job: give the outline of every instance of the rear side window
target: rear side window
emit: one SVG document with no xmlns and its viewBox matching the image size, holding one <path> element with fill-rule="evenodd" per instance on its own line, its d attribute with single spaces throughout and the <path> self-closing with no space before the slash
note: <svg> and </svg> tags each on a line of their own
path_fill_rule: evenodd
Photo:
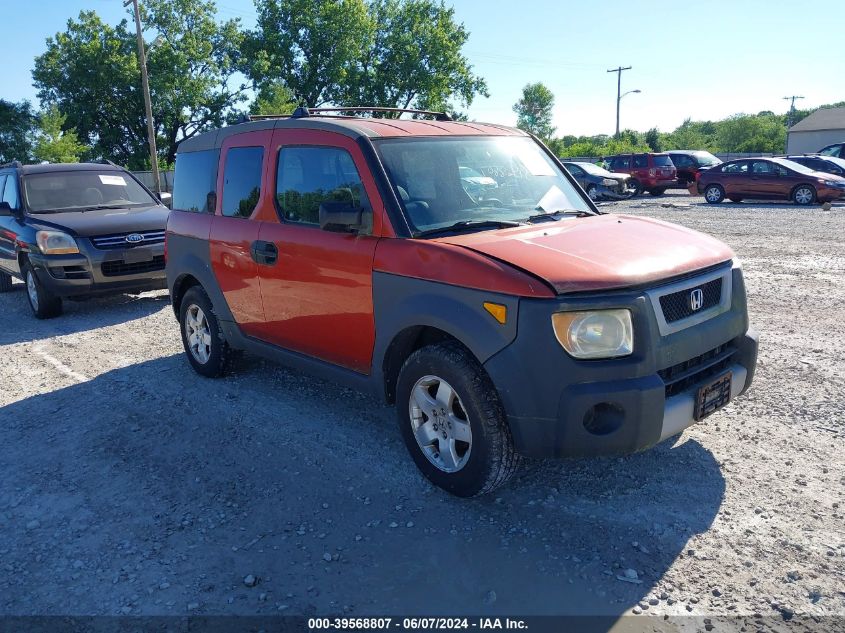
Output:
<svg viewBox="0 0 845 633">
<path fill-rule="evenodd" d="M 697 165 L 695 161 L 691 156 L 687 155 L 680 154 L 678 155 L 672 155 L 671 158 L 672 162 L 676 167 L 681 168 L 685 168 L 696 167 Z M 655 157 L 655 163 L 657 166 L 657 158 L 659 157 Z"/>
<path fill-rule="evenodd" d="M 629 166 L 630 157 L 614 157 L 610 162 L 610 169 L 627 169 Z"/>
<path fill-rule="evenodd" d="M 319 208 L 322 201 L 347 202 L 366 211 L 370 211 L 370 204 L 351 155 L 343 149 L 326 147 L 290 147 L 280 149 L 276 185 L 276 198 L 279 209 L 285 221 L 319 226 Z"/>
<path fill-rule="evenodd" d="M 672 167 L 673 163 L 671 157 L 666 155 L 661 156 L 653 156 L 654 165 L 658 167 Z"/>
<path fill-rule="evenodd" d="M 742 162 L 740 163 L 734 163 L 726 165 L 722 168 L 722 172 L 730 174 L 747 173 L 748 169 L 748 162 Z"/>
<path fill-rule="evenodd" d="M 633 157 L 633 168 L 646 168 L 648 165 L 647 155 L 638 155 Z"/>
<path fill-rule="evenodd" d="M 223 216 L 246 218 L 250 217 L 255 209 L 260 196 L 260 192 L 264 151 L 263 147 L 244 147 L 230 149 L 227 154 L 224 175 L 222 210 Z"/>
<path fill-rule="evenodd" d="M 177 154 L 176 161 L 172 208 L 184 211 L 207 213 L 214 213 L 216 206 L 216 188 L 219 154 L 219 150 L 208 150 L 204 151 Z"/>
</svg>

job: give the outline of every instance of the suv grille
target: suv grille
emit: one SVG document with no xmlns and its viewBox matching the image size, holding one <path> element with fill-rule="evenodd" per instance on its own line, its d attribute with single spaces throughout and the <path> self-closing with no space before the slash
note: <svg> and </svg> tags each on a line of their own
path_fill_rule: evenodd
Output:
<svg viewBox="0 0 845 633">
<path fill-rule="evenodd" d="M 689 317 L 697 313 L 720 304 L 722 292 L 722 278 L 720 277 L 700 286 L 661 296 L 659 300 L 664 317 L 667 323 L 672 323 Z M 703 303 L 697 310 L 693 310 L 690 304 L 690 293 L 696 289 L 701 289 L 703 296 Z"/>
<path fill-rule="evenodd" d="M 667 398 L 679 394 L 695 384 L 716 376 L 725 370 L 731 363 L 731 359 L 738 350 L 727 342 L 705 353 L 657 372 L 666 385 L 665 394 Z"/>
<path fill-rule="evenodd" d="M 155 231 L 144 231 L 107 235 L 92 237 L 91 241 L 96 248 L 104 250 L 109 250 L 121 248 L 129 248 L 137 246 L 145 246 L 163 243 L 165 240 L 165 230 L 157 230 Z M 141 235 L 143 239 L 136 242 L 131 242 L 126 239 L 128 235 Z"/>
<path fill-rule="evenodd" d="M 103 262 L 101 267 L 103 275 L 109 277 L 129 275 L 164 270 L 165 268 L 165 260 L 164 256 L 157 256 L 151 261 L 132 263 L 128 263 L 121 261 L 113 261 Z"/>
</svg>

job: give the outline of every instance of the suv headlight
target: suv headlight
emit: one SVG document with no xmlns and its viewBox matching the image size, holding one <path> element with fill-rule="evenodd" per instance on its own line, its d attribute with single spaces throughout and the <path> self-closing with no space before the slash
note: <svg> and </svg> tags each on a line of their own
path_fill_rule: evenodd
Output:
<svg viewBox="0 0 845 633">
<path fill-rule="evenodd" d="M 56 254 L 72 254 L 79 253 L 78 246 L 73 237 L 61 231 L 41 230 L 36 232 L 36 241 L 39 248 L 43 254 L 51 255 Z"/>
<path fill-rule="evenodd" d="M 625 309 L 563 312 L 552 314 L 552 323 L 557 340 L 571 356 L 581 359 L 602 359 L 620 357 L 630 355 L 633 350 L 633 329 L 630 310 Z"/>
</svg>

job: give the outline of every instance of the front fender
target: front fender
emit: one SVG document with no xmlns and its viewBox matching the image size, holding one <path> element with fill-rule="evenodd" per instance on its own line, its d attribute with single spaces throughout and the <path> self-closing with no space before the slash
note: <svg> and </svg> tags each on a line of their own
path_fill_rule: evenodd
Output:
<svg viewBox="0 0 845 633">
<path fill-rule="evenodd" d="M 516 336 L 519 298 L 514 296 L 380 272 L 373 272 L 374 313 L 376 333 L 373 362 L 373 371 L 380 371 L 391 343 L 397 335 L 410 328 L 424 326 L 435 328 L 449 334 L 468 348 L 481 364 L 512 342 Z M 501 325 L 482 305 L 486 302 L 498 303 L 507 307 L 507 321 Z"/>
</svg>

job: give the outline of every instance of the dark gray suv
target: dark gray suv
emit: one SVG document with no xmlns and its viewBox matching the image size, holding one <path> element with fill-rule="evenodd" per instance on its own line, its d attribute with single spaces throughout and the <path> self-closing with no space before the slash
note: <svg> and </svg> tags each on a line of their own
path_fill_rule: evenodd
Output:
<svg viewBox="0 0 845 633">
<path fill-rule="evenodd" d="M 129 172 L 113 164 L 50 164 L 23 166 L 17 162 L 0 167 L 0 292 L 11 291 L 14 276 L 25 282 L 29 303 L 36 318 L 49 318 L 61 314 L 63 297 L 84 298 L 97 295 L 166 288 L 164 232 L 169 210 Z"/>
</svg>

